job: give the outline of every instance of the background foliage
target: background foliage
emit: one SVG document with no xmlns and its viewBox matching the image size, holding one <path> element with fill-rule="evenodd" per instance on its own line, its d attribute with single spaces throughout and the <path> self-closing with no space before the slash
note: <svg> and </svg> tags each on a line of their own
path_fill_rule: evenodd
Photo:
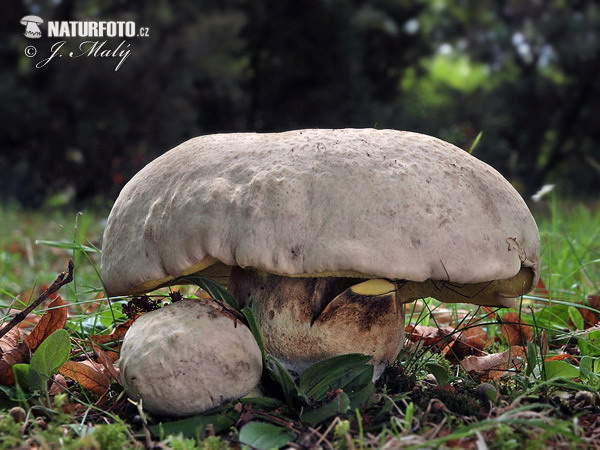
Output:
<svg viewBox="0 0 600 450">
<path fill-rule="evenodd" d="M 275 0 L 171 1 L 16 0 L 4 3 L 0 23 L 0 200 L 14 199 L 32 206 L 54 201 L 88 202 L 99 194 L 113 198 L 130 176 L 159 154 L 193 136 L 207 133 L 245 131 L 277 131 L 305 127 L 368 127 L 404 129 L 430 133 L 467 149 L 481 129 L 485 133 L 476 155 L 496 167 L 527 195 L 536 191 L 543 183 L 557 182 L 563 194 L 584 194 L 600 188 L 599 129 L 595 112 L 600 104 L 600 10 L 597 2 L 581 0 L 455 0 L 374 0 L 367 2 L 347 0 L 308 0 L 285 2 Z M 150 38 L 130 38 L 132 53 L 117 73 L 113 63 L 95 58 L 62 59 L 37 70 L 35 64 L 56 40 L 45 37 L 36 42 L 38 57 L 29 59 L 23 53 L 28 41 L 18 20 L 28 14 L 36 14 L 47 20 L 131 20 L 150 28 Z M 112 37 L 107 44 L 115 48 L 122 39 Z"/>
</svg>

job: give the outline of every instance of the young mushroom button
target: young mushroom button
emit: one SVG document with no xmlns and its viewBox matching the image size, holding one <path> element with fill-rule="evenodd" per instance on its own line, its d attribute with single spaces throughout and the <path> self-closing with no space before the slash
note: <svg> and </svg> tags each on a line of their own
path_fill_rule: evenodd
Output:
<svg viewBox="0 0 600 450">
<path fill-rule="evenodd" d="M 181 416 L 197 414 L 220 405 L 229 400 L 244 396 L 257 386 L 262 373 L 262 356 L 259 348 L 249 329 L 215 303 L 208 301 L 182 300 L 145 314 L 136 320 L 124 337 L 119 364 L 122 382 L 128 395 L 135 400 L 142 400 L 143 408 L 153 413 L 170 416 Z"/>
<path fill-rule="evenodd" d="M 183 143 L 145 166 L 122 190 L 110 214 L 104 236 L 102 262 L 103 279 L 110 294 L 141 293 L 176 282 L 182 276 L 198 272 L 228 286 L 242 304 L 255 304 L 268 351 L 281 360 L 290 371 L 299 372 L 314 361 L 344 353 L 366 353 L 379 368 L 396 358 L 403 341 L 403 303 L 430 296 L 442 301 L 506 307 L 535 286 L 539 276 L 539 236 L 536 224 L 521 196 L 496 170 L 454 145 L 427 135 L 393 130 L 355 129 L 310 129 L 269 134 L 247 133 L 200 136 Z"/>
</svg>

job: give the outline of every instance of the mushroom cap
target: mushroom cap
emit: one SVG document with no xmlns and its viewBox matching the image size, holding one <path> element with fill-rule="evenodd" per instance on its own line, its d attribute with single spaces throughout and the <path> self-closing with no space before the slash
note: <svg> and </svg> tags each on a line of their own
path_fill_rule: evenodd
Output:
<svg viewBox="0 0 600 450">
<path fill-rule="evenodd" d="M 103 239 L 102 274 L 109 294 L 128 294 L 151 290 L 181 276 L 198 271 L 216 262 L 290 276 L 353 276 L 424 281 L 429 279 L 463 283 L 477 283 L 513 277 L 525 266 L 535 273 L 526 293 L 536 284 L 539 272 L 539 235 L 535 221 L 520 195 L 496 170 L 456 146 L 433 137 L 405 131 L 364 129 L 310 129 L 268 134 L 247 133 L 207 135 L 188 140 L 145 166 L 122 190 L 110 214 Z"/>
<path fill-rule="evenodd" d="M 28 15 L 30 16 L 26 16 L 21 19 L 20 24 L 25 25 L 29 22 L 32 22 L 37 24 L 41 24 L 44 22 L 43 21 L 40 17 L 32 15 Z"/>
<path fill-rule="evenodd" d="M 142 399 L 144 408 L 153 413 L 174 416 L 197 414 L 249 393 L 259 382 L 262 371 L 262 359 L 261 352 L 249 329 L 240 322 L 219 310 L 213 302 L 190 300 L 182 300 L 157 310 L 147 313 L 136 320 L 125 336 L 121 350 L 119 366 L 124 387 L 129 396 L 136 400 Z"/>
</svg>

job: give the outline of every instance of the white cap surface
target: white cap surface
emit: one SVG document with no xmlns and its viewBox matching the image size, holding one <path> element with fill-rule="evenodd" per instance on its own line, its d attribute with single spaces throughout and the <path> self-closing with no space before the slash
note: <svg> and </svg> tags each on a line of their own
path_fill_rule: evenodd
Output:
<svg viewBox="0 0 600 450">
<path fill-rule="evenodd" d="M 109 217 L 103 240 L 102 274 L 110 294 L 126 294 L 146 291 L 217 261 L 233 266 L 250 267 L 282 275 L 307 275 L 357 273 L 369 276 L 420 281 L 431 279 L 463 283 L 477 283 L 513 277 L 524 266 L 534 270 L 533 286 L 538 279 L 539 237 L 537 226 L 521 196 L 496 170 L 450 143 L 426 135 L 393 130 L 355 129 L 312 129 L 269 134 L 248 133 L 208 135 L 189 140 L 148 164 L 123 188 Z"/>
<path fill-rule="evenodd" d="M 153 413 L 174 416 L 197 414 L 222 404 L 229 400 L 244 396 L 257 386 L 262 373 L 262 357 L 261 352 L 250 330 L 239 321 L 222 312 L 215 303 L 207 301 L 182 300 L 145 314 L 136 320 L 125 336 L 121 350 L 119 364 L 123 386 L 130 397 L 137 401 L 142 399 L 144 408 Z"/>
</svg>

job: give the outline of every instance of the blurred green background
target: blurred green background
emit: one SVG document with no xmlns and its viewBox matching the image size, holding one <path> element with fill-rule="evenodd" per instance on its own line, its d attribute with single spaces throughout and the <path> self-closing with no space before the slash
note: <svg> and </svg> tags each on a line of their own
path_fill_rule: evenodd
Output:
<svg viewBox="0 0 600 450">
<path fill-rule="evenodd" d="M 428 133 L 467 149 L 481 130 L 484 135 L 474 154 L 502 172 L 527 197 L 546 183 L 556 183 L 562 195 L 591 198 L 600 191 L 600 8 L 598 2 L 571 0 L 442 0 L 420 1 L 396 0 L 242 0 L 236 1 L 12 0 L 3 2 L 0 23 L 0 201 L 14 201 L 30 206 L 67 204 L 79 206 L 112 200 L 132 174 L 158 155 L 192 137 L 206 133 L 248 131 L 279 131 L 308 127 L 369 127 L 402 129 Z M 31 13 L 48 20 L 134 20 L 139 27 L 149 27 L 149 37 L 129 38 L 131 53 L 117 72 L 115 60 L 89 57 L 55 59 L 40 69 L 35 66 L 59 39 L 45 36 L 35 41 L 24 38 L 20 19 Z M 34 44 L 39 53 L 33 58 L 25 57 L 25 47 Z M 107 48 L 115 49 L 123 38 L 108 38 Z M 85 39 L 67 38 L 68 48 L 75 48 Z"/>
</svg>

